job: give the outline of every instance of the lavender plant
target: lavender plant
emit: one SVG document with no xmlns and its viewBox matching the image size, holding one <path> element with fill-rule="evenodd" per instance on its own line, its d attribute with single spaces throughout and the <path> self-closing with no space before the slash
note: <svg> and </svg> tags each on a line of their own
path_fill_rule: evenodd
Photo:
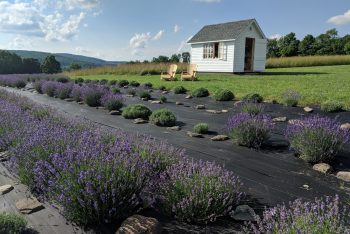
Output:
<svg viewBox="0 0 350 234">
<path fill-rule="evenodd" d="M 298 105 L 298 103 L 300 100 L 302 96 L 301 95 L 299 92 L 291 90 L 285 91 L 282 95 L 283 100 L 285 105 L 288 106 L 294 107 Z"/>
<path fill-rule="evenodd" d="M 321 117 L 317 115 L 307 118 L 301 119 L 301 124 L 290 124 L 287 128 L 285 134 L 286 137 L 289 141 L 291 146 L 302 159 L 310 163 L 326 162 L 331 161 L 342 148 L 345 143 L 349 142 L 350 136 L 349 131 L 344 130 L 340 128 L 340 123 L 335 119 L 331 119 L 327 117 Z"/>
<path fill-rule="evenodd" d="M 257 115 L 263 113 L 264 109 L 264 106 L 262 104 L 250 102 L 244 102 L 241 106 L 241 112 L 246 113 L 248 113 L 252 115 Z"/>
<path fill-rule="evenodd" d="M 273 130 L 274 124 L 270 116 L 264 115 L 252 115 L 248 113 L 239 113 L 229 118 L 226 125 L 226 128 L 234 142 L 240 145 L 255 148 L 260 148 L 265 141 L 269 139 L 269 133 L 272 128 Z"/>
<path fill-rule="evenodd" d="M 74 99 L 77 102 L 83 101 L 82 100 L 83 87 L 79 85 L 75 84 L 74 84 L 72 88 L 72 90 L 70 94 L 70 97 Z"/>
<path fill-rule="evenodd" d="M 114 94 L 111 92 L 107 92 L 102 96 L 101 101 L 102 105 L 108 109 L 109 111 L 116 110 L 120 110 L 123 106 L 124 100 L 122 96 L 123 95 L 118 94 Z"/>
<path fill-rule="evenodd" d="M 59 82 L 53 81 L 44 81 L 42 85 L 42 91 L 45 95 L 46 94 L 51 97 L 54 97 L 55 95 L 57 84 Z"/>
<path fill-rule="evenodd" d="M 264 233 L 273 234 L 293 234 L 297 233 L 310 234 L 331 234 L 350 233 L 350 217 L 349 208 L 345 206 L 341 206 L 338 195 L 333 197 L 328 197 L 321 199 L 316 198 L 313 202 L 304 202 L 300 199 L 298 199 L 293 202 L 289 203 L 289 207 L 282 205 L 265 210 L 261 219 L 257 215 L 257 223 L 249 223 L 245 229 L 245 233 L 266 234 Z"/>
<path fill-rule="evenodd" d="M 242 185 L 239 179 L 230 172 L 215 164 L 210 162 L 196 162 L 188 160 L 183 160 L 176 164 L 170 166 L 165 172 L 160 175 L 160 178 L 155 187 L 155 193 L 156 199 L 160 201 L 159 208 L 169 215 L 174 217 L 179 220 L 189 222 L 206 223 L 215 221 L 217 217 L 224 216 L 228 214 L 239 202 L 242 197 L 241 187 Z"/>
<path fill-rule="evenodd" d="M 70 97 L 73 86 L 73 83 L 69 83 L 57 82 L 55 92 L 55 96 L 61 99 L 65 99 Z"/>
</svg>

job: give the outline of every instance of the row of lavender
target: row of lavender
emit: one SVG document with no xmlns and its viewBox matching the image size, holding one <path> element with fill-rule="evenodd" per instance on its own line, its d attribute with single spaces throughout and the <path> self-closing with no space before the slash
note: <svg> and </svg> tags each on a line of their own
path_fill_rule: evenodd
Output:
<svg viewBox="0 0 350 234">
<path fill-rule="evenodd" d="M 103 223 L 121 219 L 146 207 L 152 206 L 168 215 L 187 222 L 205 222 L 214 221 L 217 217 L 229 214 L 242 198 L 242 185 L 238 178 L 218 165 L 208 162 L 196 162 L 186 159 L 183 151 L 173 148 L 144 136 L 130 136 L 121 131 L 101 129 L 91 123 L 78 121 L 60 116 L 51 109 L 36 105 L 26 99 L 0 90 L 0 151 L 8 150 L 11 155 L 12 166 L 19 175 L 22 181 L 29 185 L 33 192 L 62 206 L 66 217 L 81 224 Z M 266 210 L 261 218 L 257 217 L 257 223 L 250 223 L 245 226 L 245 232 L 267 233 L 349 233 L 350 214 L 346 207 L 342 207 L 337 197 L 303 203 L 299 199 L 292 203 L 288 208 L 284 205 Z M 16 115 L 16 121 L 12 120 Z"/>
</svg>

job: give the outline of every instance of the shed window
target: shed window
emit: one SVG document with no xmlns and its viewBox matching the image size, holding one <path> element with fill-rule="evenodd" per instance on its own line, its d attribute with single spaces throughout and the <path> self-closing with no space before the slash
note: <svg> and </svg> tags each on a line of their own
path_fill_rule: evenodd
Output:
<svg viewBox="0 0 350 234">
<path fill-rule="evenodd" d="M 203 49 L 203 59 L 217 59 L 226 60 L 227 50 L 226 45 L 222 42 L 219 42 L 215 43 L 210 43 L 204 44 Z"/>
</svg>

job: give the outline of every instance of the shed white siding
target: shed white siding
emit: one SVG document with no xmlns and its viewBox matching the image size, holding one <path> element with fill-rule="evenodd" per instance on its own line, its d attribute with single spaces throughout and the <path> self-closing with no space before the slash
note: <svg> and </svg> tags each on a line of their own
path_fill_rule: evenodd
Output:
<svg viewBox="0 0 350 234">
<path fill-rule="evenodd" d="M 226 51 L 226 59 L 203 59 L 203 45 L 206 43 L 195 44 L 191 44 L 191 63 L 199 65 L 198 66 L 198 71 L 201 72 L 233 72 L 233 68 L 235 49 L 235 41 L 225 41 L 227 42 L 223 42 L 225 46 L 224 47 Z"/>
<path fill-rule="evenodd" d="M 239 36 L 235 41 L 236 49 L 235 47 L 234 62 L 234 72 L 244 72 L 245 47 L 246 38 L 255 38 L 254 53 L 253 71 L 258 71 L 256 72 L 264 71 L 265 67 L 266 57 L 266 45 L 267 41 L 264 37 L 259 31 L 256 25 L 255 24 L 251 24 L 251 26 L 247 27 Z"/>
</svg>

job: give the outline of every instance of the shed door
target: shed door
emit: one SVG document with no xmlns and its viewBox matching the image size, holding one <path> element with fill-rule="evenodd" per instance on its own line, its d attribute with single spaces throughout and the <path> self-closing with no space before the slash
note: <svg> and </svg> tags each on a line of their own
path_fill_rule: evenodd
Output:
<svg viewBox="0 0 350 234">
<path fill-rule="evenodd" d="M 267 40 L 265 39 L 256 39 L 255 46 L 255 50 L 254 67 L 254 71 L 263 71 L 265 68 L 266 58 L 266 54 Z"/>
<path fill-rule="evenodd" d="M 255 39 L 253 38 L 246 38 L 245 45 L 245 49 L 244 66 L 244 71 L 253 71 L 254 55 L 254 45 Z"/>
</svg>

